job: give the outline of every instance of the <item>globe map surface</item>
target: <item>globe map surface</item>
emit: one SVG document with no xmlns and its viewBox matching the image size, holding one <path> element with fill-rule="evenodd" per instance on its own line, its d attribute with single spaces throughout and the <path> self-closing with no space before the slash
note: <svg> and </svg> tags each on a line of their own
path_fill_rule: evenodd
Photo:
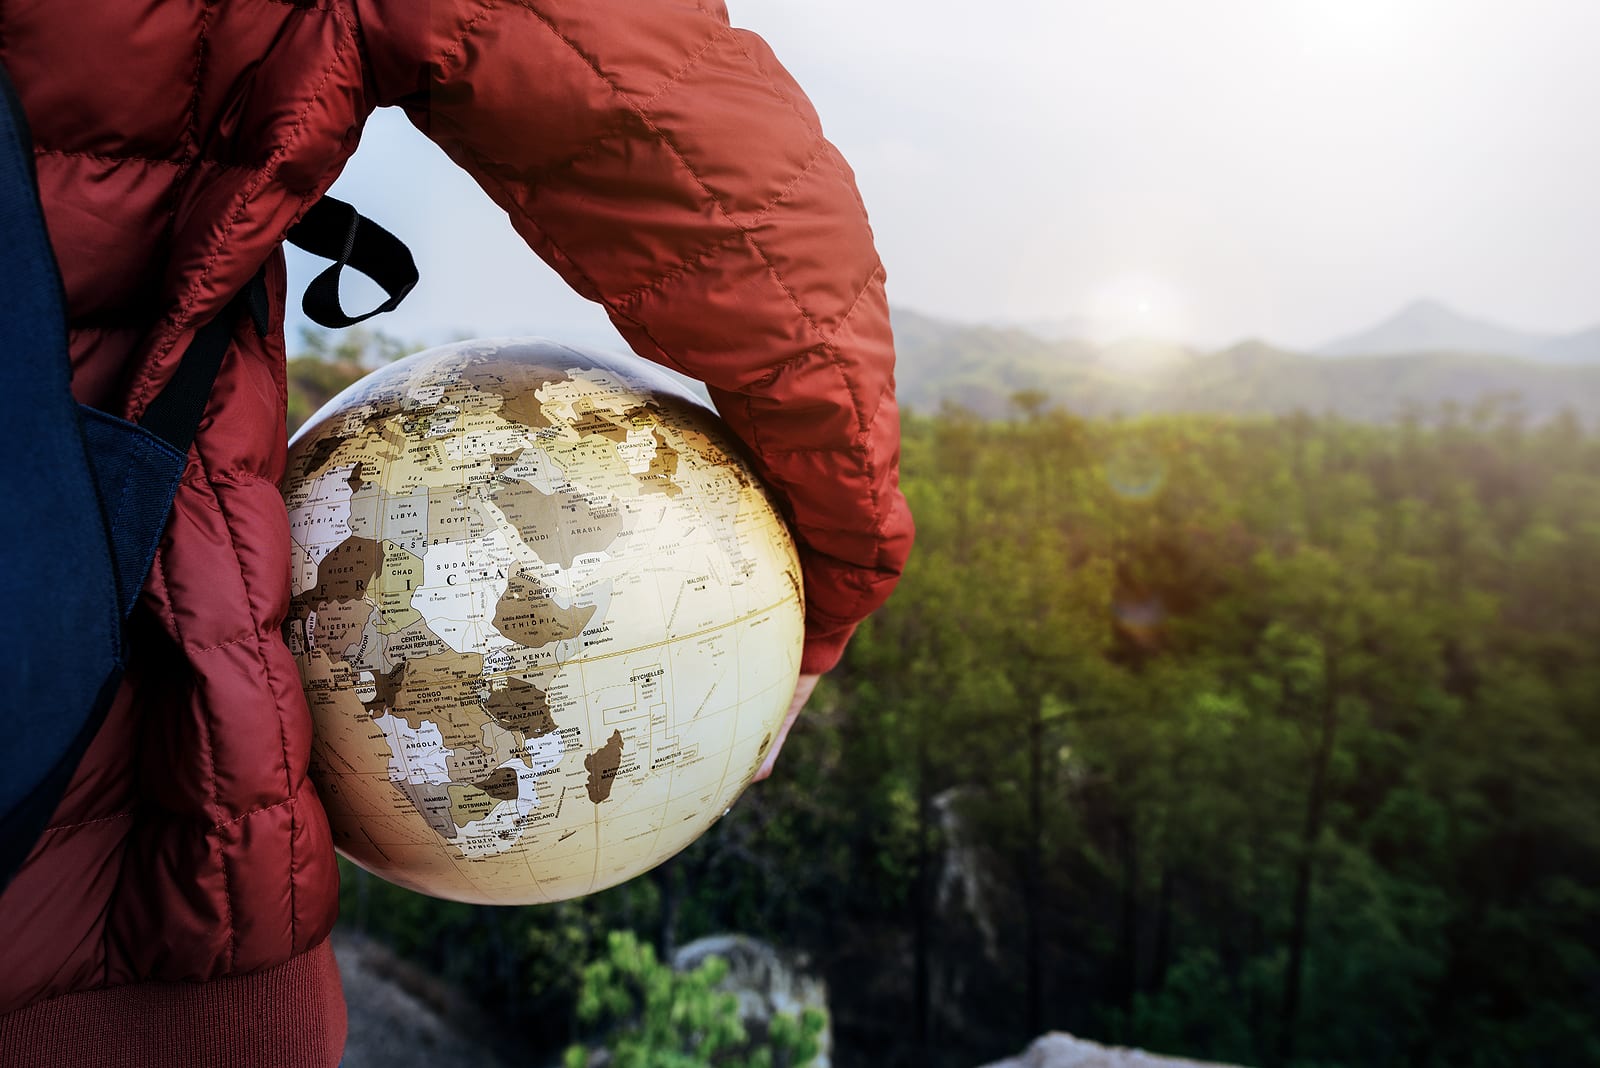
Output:
<svg viewBox="0 0 1600 1068">
<path fill-rule="evenodd" d="M 720 817 L 750 782 L 783 718 L 798 675 L 803 617 L 800 571 L 790 535 L 734 441 L 709 410 L 644 361 L 604 356 L 537 340 L 463 342 L 417 354 L 365 376 L 314 416 L 291 443 L 284 489 L 294 553 L 287 634 L 317 727 L 311 763 L 341 853 L 384 878 L 434 896 L 485 903 L 534 903 L 586 894 L 626 880 L 678 852 Z"/>
</svg>

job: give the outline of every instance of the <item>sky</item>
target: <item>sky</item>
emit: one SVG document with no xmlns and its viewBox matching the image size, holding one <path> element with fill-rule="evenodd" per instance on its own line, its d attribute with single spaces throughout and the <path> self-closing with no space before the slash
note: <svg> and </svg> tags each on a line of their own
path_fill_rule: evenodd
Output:
<svg viewBox="0 0 1600 1068">
<path fill-rule="evenodd" d="M 1465 313 L 1533 331 L 1568 332 L 1600 323 L 1600 63 L 1600 4 L 1590 0 L 1091 0 L 728 0 L 734 23 L 761 33 L 806 90 L 859 179 L 897 306 L 969 322 L 1077 322 L 1097 337 L 1140 335 L 1215 347 L 1252 336 L 1303 349 L 1369 326 L 1417 298 L 1439 299 Z M 602 313 L 571 293 L 519 240 L 487 197 L 397 113 L 379 112 L 333 191 L 403 236 L 417 253 L 424 280 L 400 311 L 374 323 L 390 333 L 429 342 L 467 335 L 539 333 L 585 342 L 612 338 Z M 296 254 L 290 267 L 303 285 L 312 262 Z"/>
</svg>

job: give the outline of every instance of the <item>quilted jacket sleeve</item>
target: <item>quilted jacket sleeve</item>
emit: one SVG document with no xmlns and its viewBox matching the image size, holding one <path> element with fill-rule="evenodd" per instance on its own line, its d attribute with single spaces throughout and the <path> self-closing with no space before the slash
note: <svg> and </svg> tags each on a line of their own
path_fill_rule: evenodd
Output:
<svg viewBox="0 0 1600 1068">
<path fill-rule="evenodd" d="M 534 249 L 583 295 L 600 302 L 636 351 L 705 382 L 726 421 L 752 447 L 769 480 L 786 499 L 799 537 L 808 603 L 804 671 L 833 667 L 856 624 L 887 598 L 911 549 L 912 520 L 898 486 L 899 422 L 893 387 L 894 354 L 880 265 L 851 170 L 823 134 L 811 104 L 758 36 L 731 26 L 721 0 L 494 0 L 405 5 L 356 0 L 379 104 L 403 105 L 415 123 L 479 181 Z"/>
</svg>

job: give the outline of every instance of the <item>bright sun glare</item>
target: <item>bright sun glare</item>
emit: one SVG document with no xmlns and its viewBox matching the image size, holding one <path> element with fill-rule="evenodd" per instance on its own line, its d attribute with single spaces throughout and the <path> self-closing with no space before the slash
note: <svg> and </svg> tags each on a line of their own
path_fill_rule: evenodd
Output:
<svg viewBox="0 0 1600 1068">
<path fill-rule="evenodd" d="M 1109 342 L 1134 338 L 1177 340 L 1186 337 L 1187 316 L 1183 313 L 1185 302 L 1181 293 L 1166 280 L 1153 275 L 1140 273 L 1112 277 L 1092 291 L 1087 302 L 1090 333 L 1098 340 Z"/>
</svg>

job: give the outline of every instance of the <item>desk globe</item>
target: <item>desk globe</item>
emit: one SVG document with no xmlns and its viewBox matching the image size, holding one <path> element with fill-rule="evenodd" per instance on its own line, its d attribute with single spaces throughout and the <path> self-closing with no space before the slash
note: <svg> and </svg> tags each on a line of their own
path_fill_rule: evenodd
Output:
<svg viewBox="0 0 1600 1068">
<path fill-rule="evenodd" d="M 368 374 L 322 408 L 291 441 L 284 487 L 293 549 L 290 609 L 285 627 L 316 727 L 311 764 L 340 852 L 363 868 L 424 895 L 502 905 L 547 902 L 593 893 L 644 872 L 684 848 L 719 818 L 751 781 L 783 719 L 798 676 L 803 633 L 801 573 L 791 535 L 736 441 L 707 406 L 646 362 L 532 338 L 467 341 L 421 352 Z"/>
</svg>

